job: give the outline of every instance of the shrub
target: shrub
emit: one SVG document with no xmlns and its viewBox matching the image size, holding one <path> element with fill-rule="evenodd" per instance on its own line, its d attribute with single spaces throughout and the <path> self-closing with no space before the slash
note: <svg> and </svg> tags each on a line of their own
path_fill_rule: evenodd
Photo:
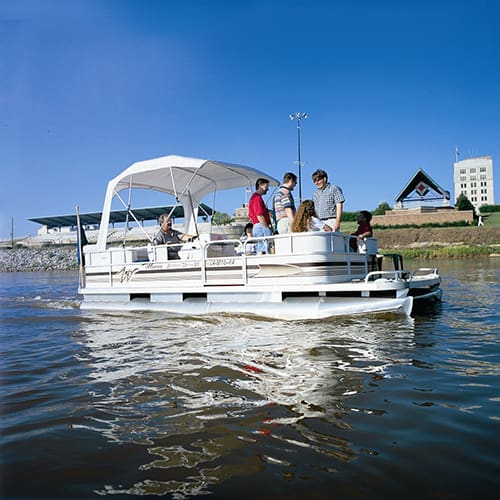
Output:
<svg viewBox="0 0 500 500">
<path fill-rule="evenodd" d="M 354 212 L 344 211 L 342 212 L 342 216 L 341 218 L 343 222 L 348 222 L 346 221 L 354 222 L 352 221 L 356 222 L 357 220 L 357 218 L 358 212 Z"/>
<path fill-rule="evenodd" d="M 500 212 L 500 205 L 496 204 L 498 205 L 484 205 L 480 207 L 480 211 L 481 213 L 485 213 Z"/>
<path fill-rule="evenodd" d="M 377 207 L 374 211 L 373 209 L 372 215 L 385 215 L 386 210 L 387 211 L 392 209 L 391 208 L 387 202 L 381 202 Z"/>
</svg>

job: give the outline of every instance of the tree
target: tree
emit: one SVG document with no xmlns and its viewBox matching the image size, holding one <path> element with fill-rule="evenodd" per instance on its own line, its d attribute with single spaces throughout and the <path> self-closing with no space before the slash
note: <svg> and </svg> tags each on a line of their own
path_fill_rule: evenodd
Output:
<svg viewBox="0 0 500 500">
<path fill-rule="evenodd" d="M 212 217 L 212 224 L 217 226 L 226 225 L 230 224 L 232 222 L 232 218 L 226 213 L 215 211 Z"/>
<path fill-rule="evenodd" d="M 474 206 L 465 194 L 461 193 L 458 197 L 455 204 L 456 207 L 458 211 L 472 210 L 473 212 L 474 217 L 476 217 L 475 208 Z"/>
<path fill-rule="evenodd" d="M 470 201 L 464 193 L 461 193 L 457 198 L 455 203 L 456 207 L 459 211 L 468 210 L 474 209 L 474 207 Z"/>
<path fill-rule="evenodd" d="M 373 210 L 372 214 L 375 215 L 384 215 L 386 211 L 391 210 L 391 208 L 388 203 L 384 201 L 379 204 L 375 210 Z"/>
</svg>

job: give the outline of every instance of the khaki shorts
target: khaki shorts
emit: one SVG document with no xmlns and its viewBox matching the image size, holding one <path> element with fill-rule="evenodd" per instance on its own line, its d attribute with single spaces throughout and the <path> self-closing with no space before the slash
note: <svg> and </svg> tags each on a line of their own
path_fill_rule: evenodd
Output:
<svg viewBox="0 0 500 500">
<path fill-rule="evenodd" d="M 332 228 L 332 231 L 336 222 L 336 218 L 329 218 L 331 219 L 323 220 L 322 220 L 324 223 L 325 224 Z"/>
<path fill-rule="evenodd" d="M 290 219 L 287 217 L 282 217 L 277 223 L 277 229 L 279 234 L 286 234 L 291 232 L 291 226 Z"/>
</svg>

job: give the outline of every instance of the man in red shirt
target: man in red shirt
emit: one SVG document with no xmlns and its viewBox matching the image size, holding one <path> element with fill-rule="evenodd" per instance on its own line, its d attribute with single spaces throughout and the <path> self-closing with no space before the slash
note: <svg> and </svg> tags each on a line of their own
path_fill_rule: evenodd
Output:
<svg viewBox="0 0 500 500">
<path fill-rule="evenodd" d="M 258 237 L 271 236 L 272 232 L 271 227 L 271 220 L 269 212 L 262 197 L 264 195 L 268 192 L 269 186 L 269 180 L 260 177 L 256 182 L 256 190 L 252 195 L 249 201 L 248 210 L 248 214 L 250 219 L 253 224 L 253 236 Z M 264 254 L 269 252 L 267 240 L 261 240 L 256 243 L 256 248 L 257 254 Z"/>
</svg>

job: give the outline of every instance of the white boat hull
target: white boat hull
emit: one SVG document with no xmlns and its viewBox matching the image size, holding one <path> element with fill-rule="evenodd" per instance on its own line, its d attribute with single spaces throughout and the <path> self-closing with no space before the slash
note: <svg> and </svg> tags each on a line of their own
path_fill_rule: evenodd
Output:
<svg viewBox="0 0 500 500">
<path fill-rule="evenodd" d="M 411 312 L 413 300 L 408 294 L 410 285 L 396 272 L 368 272 L 368 258 L 364 255 L 335 252 L 321 248 L 319 252 L 278 255 L 201 257 L 193 259 L 155 262 L 127 262 L 127 256 L 140 256 L 141 252 L 136 249 L 131 253 L 117 256 L 108 254 L 94 256 L 86 270 L 86 286 L 79 289 L 84 298 L 81 309 L 120 310 L 153 310 L 185 315 L 203 315 L 217 313 L 250 314 L 283 320 L 297 320 L 318 319 L 336 316 L 388 312 L 407 315 Z M 344 236 L 323 233 L 318 242 L 344 242 Z M 307 234 L 288 236 L 292 239 L 306 239 Z"/>
<path fill-rule="evenodd" d="M 363 253 L 350 248 L 350 236 L 335 232 L 304 232 L 250 239 L 244 243 L 237 239 L 229 239 L 223 234 L 199 233 L 196 220 L 197 209 L 203 197 L 214 189 L 231 189 L 252 185 L 265 174 L 245 166 L 214 161 L 172 156 L 168 156 L 134 164 L 109 182 L 104 205 L 98 242 L 84 247 L 85 267 L 81 269 L 79 291 L 83 296 L 82 309 L 113 310 L 153 310 L 185 315 L 204 315 L 216 313 L 249 314 L 284 320 L 324 319 L 333 316 L 388 312 L 409 315 L 415 298 L 422 299 L 427 295 L 435 295 L 437 274 L 425 271 L 417 276 L 401 270 L 381 271 L 378 260 L 376 238 L 366 238 Z M 186 234 L 197 234 L 197 241 L 179 245 L 176 252 L 172 252 L 173 246 L 111 247 L 107 245 L 107 232 L 112 200 L 123 189 L 151 189 L 174 196 L 183 205 Z M 251 248 L 260 242 L 268 246 L 269 254 L 253 256 Z M 272 178 L 271 185 L 279 185 L 278 181 Z"/>
<path fill-rule="evenodd" d="M 132 300 L 125 300 L 129 297 L 124 296 L 122 301 L 117 296 L 106 301 L 106 297 L 101 295 L 96 301 L 87 296 L 80 308 L 90 310 L 161 311 L 177 315 L 186 315 L 191 316 L 217 314 L 228 314 L 253 315 L 282 320 L 315 320 L 338 316 L 374 313 L 392 313 L 409 315 L 412 308 L 413 298 L 408 296 L 397 298 L 368 298 L 364 299 L 354 298 L 337 298 L 319 297 L 287 298 L 280 302 L 231 302 L 227 301 L 217 302 L 201 299 L 188 299 L 181 303 L 154 301 L 139 297 Z"/>
</svg>

